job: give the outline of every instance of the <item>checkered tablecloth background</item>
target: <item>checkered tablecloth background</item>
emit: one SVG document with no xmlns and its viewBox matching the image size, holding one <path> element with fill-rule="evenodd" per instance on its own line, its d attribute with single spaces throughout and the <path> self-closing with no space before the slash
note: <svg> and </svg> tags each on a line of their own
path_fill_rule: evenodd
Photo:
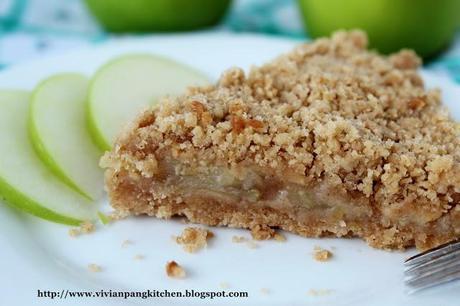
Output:
<svg viewBox="0 0 460 306">
<path fill-rule="evenodd" d="M 82 0 L 0 0 L 0 69 L 21 61 L 37 58 L 46 54 L 56 54 L 85 45 L 101 43 L 111 37 L 101 29 L 87 11 Z M 215 27 L 213 31 L 256 32 L 289 37 L 304 38 L 308 37 L 303 28 L 296 4 L 296 0 L 234 0 L 233 6 L 222 25 Z M 436 60 L 426 67 L 440 74 L 445 74 L 460 83 L 460 31 L 452 46 Z"/>
</svg>

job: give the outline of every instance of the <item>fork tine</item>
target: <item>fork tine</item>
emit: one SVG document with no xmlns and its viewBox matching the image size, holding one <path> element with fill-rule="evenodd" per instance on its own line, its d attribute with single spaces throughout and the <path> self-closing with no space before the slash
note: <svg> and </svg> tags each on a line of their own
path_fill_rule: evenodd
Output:
<svg viewBox="0 0 460 306">
<path fill-rule="evenodd" d="M 423 263 L 439 257 L 457 250 L 460 250 L 460 239 L 459 241 L 458 239 L 451 242 L 444 244 L 432 249 L 426 251 L 411 257 L 407 259 L 404 263 L 405 266 L 410 266 Z"/>
<path fill-rule="evenodd" d="M 432 287 L 450 282 L 456 280 L 460 279 L 460 271 L 453 271 L 453 272 L 443 275 L 431 278 L 428 278 L 420 279 L 409 284 L 405 283 L 411 288 L 408 292 L 410 294 L 414 293 L 420 290 Z"/>
<path fill-rule="evenodd" d="M 407 284 L 410 284 L 418 281 L 419 280 L 434 278 L 440 276 L 449 274 L 453 272 L 460 272 L 460 261 L 455 259 L 439 266 L 422 270 L 421 271 L 417 270 L 413 271 L 412 274 L 406 275 L 405 280 Z"/>
<path fill-rule="evenodd" d="M 407 275 L 416 274 L 422 273 L 420 272 L 427 270 L 432 270 L 438 267 L 442 266 L 456 260 L 459 261 L 460 259 L 460 249 L 456 250 L 452 251 L 454 252 L 444 254 L 429 261 L 424 261 L 418 264 L 415 264 L 408 266 L 407 265 L 404 273 Z"/>
</svg>

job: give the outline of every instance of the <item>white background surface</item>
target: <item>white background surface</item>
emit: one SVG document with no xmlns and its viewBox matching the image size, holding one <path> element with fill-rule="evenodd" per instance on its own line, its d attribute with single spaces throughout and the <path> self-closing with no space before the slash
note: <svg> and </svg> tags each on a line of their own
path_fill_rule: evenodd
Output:
<svg viewBox="0 0 460 306">
<path fill-rule="evenodd" d="M 257 242 L 259 248 L 251 249 L 247 245 L 231 243 L 233 235 L 251 236 L 247 231 L 232 229 L 212 229 L 216 235 L 207 249 L 195 254 L 186 253 L 172 241 L 171 235 L 178 235 L 185 225 L 177 221 L 167 221 L 150 218 L 140 218 L 124 220 L 105 227 L 99 226 L 95 233 L 73 239 L 68 236 L 68 228 L 21 214 L 0 203 L 0 305 L 107 305 L 147 303 L 151 305 L 186 303 L 190 305 L 204 303 L 219 305 L 237 304 L 254 305 L 263 303 L 269 305 L 418 305 L 459 305 L 460 282 L 412 296 L 405 295 L 403 283 L 403 260 L 414 252 L 388 252 L 372 249 L 359 240 L 349 239 L 307 239 L 287 234 L 287 242 L 265 241 Z M 289 49 L 294 45 L 293 41 L 244 35 L 216 34 L 196 34 L 184 36 L 173 36 L 128 40 L 119 40 L 103 46 L 76 51 L 68 55 L 21 64 L 0 73 L 0 88 L 12 88 L 31 89 L 39 80 L 56 72 L 73 71 L 90 74 L 101 64 L 119 54 L 135 51 L 149 51 L 168 56 L 196 67 L 216 80 L 223 69 L 236 65 L 247 68 L 252 64 L 259 64 Z M 222 282 L 230 284 L 226 290 L 247 291 L 250 298 L 204 300 L 196 299 L 159 299 L 122 301 L 118 299 L 50 300 L 36 297 L 37 290 L 88 289 L 124 290 L 161 289 L 180 290 L 187 289 L 220 291 Z M 444 100 L 456 118 L 460 120 L 460 89 L 445 79 L 425 74 L 428 86 L 440 86 L 443 90 Z M 183 280 L 168 279 L 163 269 L 168 260 L 175 260 L 187 269 L 189 276 Z M 333 248 L 334 258 L 324 264 L 312 259 L 314 245 L 329 249 Z M 103 266 L 103 273 L 90 273 L 86 267 L 90 262 Z M 313 296 L 307 293 L 311 290 L 330 290 L 329 295 Z M 132 240 L 132 244 L 122 249 L 121 244 L 126 239 Z M 146 258 L 138 262 L 132 258 L 139 253 Z M 271 291 L 267 294 L 261 293 L 262 287 Z"/>
</svg>

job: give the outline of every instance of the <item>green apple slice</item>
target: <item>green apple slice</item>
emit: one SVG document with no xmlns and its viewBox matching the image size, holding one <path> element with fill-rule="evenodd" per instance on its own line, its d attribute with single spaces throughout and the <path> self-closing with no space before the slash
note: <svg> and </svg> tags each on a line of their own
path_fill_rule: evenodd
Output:
<svg viewBox="0 0 460 306">
<path fill-rule="evenodd" d="M 32 94 L 29 115 L 29 134 L 38 155 L 51 171 L 70 187 L 90 199 L 99 199 L 103 194 L 103 171 L 99 168 L 98 163 L 101 153 L 99 149 L 92 140 L 87 127 L 86 112 L 86 101 L 89 82 L 83 75 L 67 73 L 55 75 L 45 80 L 38 85 Z"/>
<path fill-rule="evenodd" d="M 44 165 L 36 154 L 28 136 L 27 123 L 27 116 L 30 97 L 28 93 L 20 91 L 0 91 L 0 195 L 11 205 L 38 217 L 59 223 L 77 225 L 83 220 L 94 219 L 97 207 L 65 185 Z"/>
<path fill-rule="evenodd" d="M 88 103 L 89 127 L 95 141 L 103 150 L 109 150 L 121 128 L 136 116 L 138 112 L 146 106 L 153 105 L 159 97 L 166 95 L 176 95 L 182 93 L 188 86 L 199 85 L 204 85 L 208 83 L 208 79 L 201 73 L 192 68 L 165 58 L 147 54 L 136 54 L 121 57 L 111 61 L 105 65 L 95 74 L 90 87 Z"/>
</svg>

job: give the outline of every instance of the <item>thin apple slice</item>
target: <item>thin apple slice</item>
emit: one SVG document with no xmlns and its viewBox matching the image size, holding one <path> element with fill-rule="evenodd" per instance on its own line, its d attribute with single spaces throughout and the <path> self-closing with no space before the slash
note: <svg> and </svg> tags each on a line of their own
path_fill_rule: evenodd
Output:
<svg viewBox="0 0 460 306">
<path fill-rule="evenodd" d="M 143 108 L 154 104 L 159 97 L 166 95 L 176 95 L 182 93 L 188 86 L 197 85 L 204 85 L 208 83 L 208 79 L 201 73 L 192 68 L 165 58 L 146 54 L 135 54 L 121 57 L 111 61 L 102 67 L 94 76 L 90 89 L 88 103 L 89 124 L 91 132 L 97 144 L 104 150 L 109 150 L 121 128 Z"/>
<path fill-rule="evenodd" d="M 0 195 L 11 205 L 38 217 L 59 223 L 77 225 L 83 220 L 94 219 L 97 207 L 85 198 L 72 190 L 52 174 L 36 154 L 28 136 L 27 123 L 27 116 L 30 97 L 28 93 L 20 91 L 0 91 Z"/>
<path fill-rule="evenodd" d="M 53 76 L 43 81 L 37 86 L 32 95 L 29 113 L 29 134 L 38 155 L 54 174 L 70 187 L 92 200 L 100 198 L 103 194 L 103 171 L 99 168 L 98 163 L 101 153 L 99 149 L 92 140 L 87 127 L 86 112 L 86 101 L 89 83 L 85 77 L 78 74 L 67 73 Z"/>
</svg>

